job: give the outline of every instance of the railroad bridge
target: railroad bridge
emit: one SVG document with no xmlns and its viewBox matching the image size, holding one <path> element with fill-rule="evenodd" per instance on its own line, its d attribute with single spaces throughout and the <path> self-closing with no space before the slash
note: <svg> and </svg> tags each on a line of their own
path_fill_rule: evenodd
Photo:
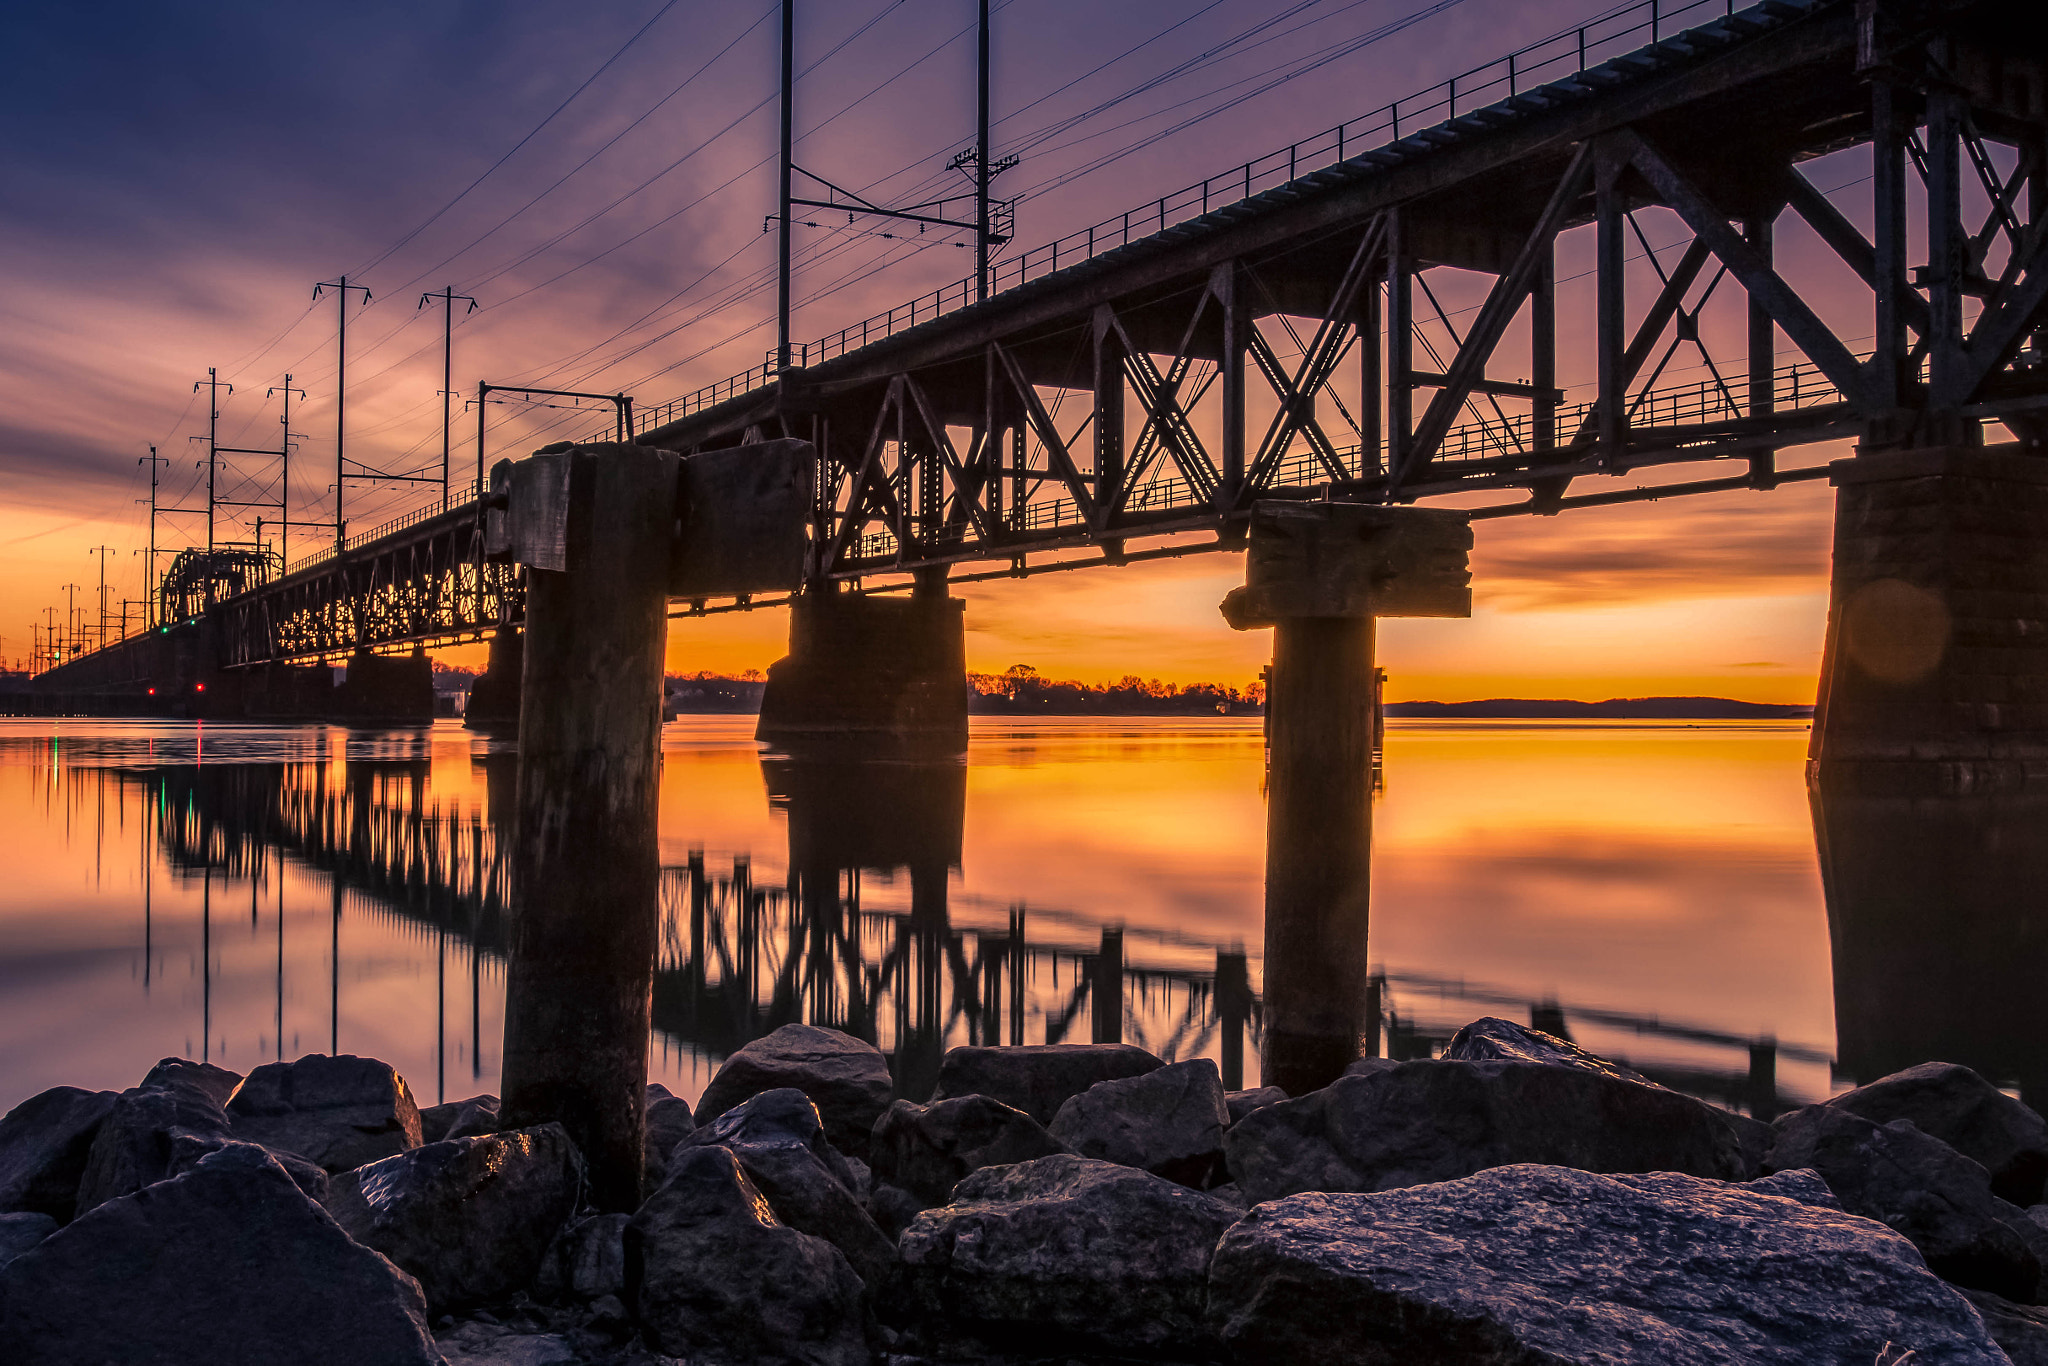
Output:
<svg viewBox="0 0 2048 1366">
<path fill-rule="evenodd" d="M 592 1163 L 600 1206 L 634 1209 L 660 877 L 654 822 L 662 663 L 670 615 L 790 604 L 791 650 L 770 672 L 759 733 L 789 750 L 959 754 L 967 741 L 963 605 L 948 584 L 1215 551 L 1243 552 L 1247 581 L 1220 606 L 1229 627 L 1275 631 L 1268 699 L 1267 870 L 1261 1045 L 1266 1079 L 1299 1094 L 1339 1075 L 1365 1037 L 1374 621 L 1384 615 L 1468 616 L 1474 522 L 1826 478 L 1837 487 L 1833 579 L 1812 752 L 1816 792 L 2039 791 L 2048 756 L 2048 378 L 2040 338 L 2048 323 L 2048 9 L 2018 0 L 1647 0 L 1003 264 L 992 282 L 965 281 L 665 407 L 621 403 L 617 435 L 479 466 L 471 498 L 354 540 L 154 633 L 70 663 L 36 680 L 46 697 L 141 693 L 289 712 L 323 684 L 300 663 L 349 657 L 348 711 L 374 717 L 424 680 L 424 644 L 491 636 L 488 692 L 519 728 L 506 1050 L 506 1122 L 566 1121 Z M 1786 452 L 1847 440 L 1851 457 L 1786 466 Z"/>
</svg>

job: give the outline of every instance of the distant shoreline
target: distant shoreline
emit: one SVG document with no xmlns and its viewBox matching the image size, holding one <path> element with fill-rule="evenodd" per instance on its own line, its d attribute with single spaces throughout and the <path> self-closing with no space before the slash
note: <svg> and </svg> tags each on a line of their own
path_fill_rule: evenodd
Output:
<svg viewBox="0 0 2048 1366">
<path fill-rule="evenodd" d="M 1561 699 L 1486 699 L 1456 702 L 1418 701 L 1386 704 L 1385 715 L 1391 719 L 1611 720 L 1809 720 L 1814 710 L 1811 705 L 1757 703 L 1717 697 L 1648 697 L 1590 702 Z M 969 702 L 972 714 L 1019 717 L 1055 715 L 1117 717 L 1138 715 L 1192 717 L 1221 714 L 1240 717 L 1261 715 L 1264 709 L 1255 703 L 1231 702 L 1226 712 L 1213 705 L 1191 705 L 1188 699 L 1159 699 L 1149 707 L 1137 699 L 1119 699 L 1120 705 L 1103 705 L 1096 699 L 1019 705 L 1005 698 L 978 695 Z M 759 713 L 759 683 L 752 687 L 669 694 L 670 710 L 678 715 Z"/>
</svg>

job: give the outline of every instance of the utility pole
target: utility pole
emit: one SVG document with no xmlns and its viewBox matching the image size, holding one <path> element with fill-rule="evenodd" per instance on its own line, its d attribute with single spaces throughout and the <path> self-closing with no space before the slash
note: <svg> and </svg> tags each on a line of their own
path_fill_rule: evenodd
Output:
<svg viewBox="0 0 2048 1366">
<path fill-rule="evenodd" d="M 303 399 L 306 395 L 304 390 L 293 388 L 291 374 L 285 374 L 282 385 L 273 387 L 266 392 L 266 398 L 273 393 L 283 393 L 282 402 L 280 456 L 281 466 L 280 481 L 280 560 L 288 557 L 288 540 L 291 523 L 289 516 L 289 457 L 292 435 L 289 420 L 290 399 L 295 392 Z"/>
<path fill-rule="evenodd" d="M 452 286 L 444 286 L 444 290 L 438 293 L 423 293 L 417 307 L 424 308 L 430 300 L 439 299 L 444 302 L 444 381 L 441 392 L 443 400 L 443 449 L 441 474 L 443 511 L 449 506 L 450 455 L 451 449 L 452 353 L 452 303 L 458 299 L 466 301 L 469 306 L 465 314 L 476 311 L 478 304 L 474 297 L 453 294 Z"/>
<path fill-rule="evenodd" d="M 208 475 L 207 543 L 209 552 L 215 548 L 215 501 L 217 462 L 217 423 L 219 415 L 218 390 L 223 387 L 214 368 L 209 367 L 208 380 L 194 383 L 193 389 L 195 393 L 203 386 L 207 388 L 209 396 L 209 429 L 207 437 L 209 455 L 206 464 Z M 225 386 L 231 396 L 234 387 L 229 384 Z"/>
<path fill-rule="evenodd" d="M 336 504 L 335 521 L 337 554 L 345 547 L 345 524 L 343 506 L 346 479 L 344 457 L 345 419 L 346 302 L 350 290 L 361 290 L 365 307 L 372 297 L 367 287 L 349 284 L 345 273 L 334 282 L 320 282 L 314 287 L 313 298 L 317 301 L 326 289 L 335 289 L 338 300 L 337 373 L 336 388 L 336 475 L 335 490 Z"/>
<path fill-rule="evenodd" d="M 83 591 L 84 586 L 73 583 L 60 586 L 60 591 L 67 591 L 67 602 L 64 635 L 64 646 L 66 654 L 77 654 L 77 635 L 75 595 L 79 591 Z"/>
<path fill-rule="evenodd" d="M 88 553 L 97 555 L 100 561 L 99 604 L 99 648 L 105 649 L 108 623 L 106 568 L 106 556 L 115 552 L 115 548 L 104 544 L 90 549 Z"/>
<path fill-rule="evenodd" d="M 156 533 L 158 509 L 157 498 L 159 482 L 159 466 L 168 464 L 169 460 L 158 455 L 156 446 L 151 445 L 149 456 L 138 458 L 138 464 L 148 463 L 150 467 L 150 496 L 148 500 L 150 512 L 148 549 L 144 577 L 146 599 L 153 600 L 154 594 L 151 588 L 155 579 Z M 145 624 L 154 624 L 153 613 L 145 613 Z"/>
<path fill-rule="evenodd" d="M 779 374 L 792 368 L 791 328 L 792 208 L 805 207 L 847 212 L 851 223 L 853 215 L 880 216 L 927 225 L 973 232 L 976 245 L 976 300 L 986 300 L 992 283 L 989 262 L 991 248 L 1010 241 L 1010 204 L 992 201 L 989 188 L 996 177 L 1019 163 L 1016 156 L 993 160 L 990 145 L 990 78 L 991 56 L 990 7 L 988 0 L 979 0 L 977 108 L 977 141 L 950 160 L 949 167 L 971 175 L 972 195 L 947 195 L 927 202 L 894 208 L 882 206 L 793 163 L 794 0 L 782 0 L 781 56 L 782 60 L 780 162 L 778 214 L 778 333 L 774 361 Z M 948 204 L 971 197 L 976 207 L 972 221 L 946 217 L 942 212 Z M 796 174 L 824 188 L 825 198 L 812 198 L 792 192 Z"/>
<path fill-rule="evenodd" d="M 786 374 L 791 366 L 791 225 L 793 153 L 794 0 L 781 0 L 781 65 L 778 270 L 778 333 L 776 363 L 778 375 Z"/>
</svg>

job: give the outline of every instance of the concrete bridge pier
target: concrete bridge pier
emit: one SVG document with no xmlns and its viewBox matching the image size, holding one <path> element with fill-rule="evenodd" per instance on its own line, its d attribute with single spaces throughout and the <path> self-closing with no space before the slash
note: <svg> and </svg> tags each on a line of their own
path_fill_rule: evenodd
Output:
<svg viewBox="0 0 2048 1366">
<path fill-rule="evenodd" d="M 657 819 L 660 720 L 667 595 L 678 457 L 635 446 L 605 446 L 535 458 L 568 462 L 551 486 L 569 491 L 555 569 L 530 565 L 521 693 L 513 888 L 503 1070 L 503 1121 L 507 1128 L 559 1120 L 568 1129 L 588 1163 L 593 1202 L 603 1211 L 631 1211 L 641 1202 L 648 1042 L 659 914 Z"/>
<path fill-rule="evenodd" d="M 1226 597 L 1221 611 L 1233 629 L 1276 629 L 1268 695 L 1267 851 L 1262 1081 L 1297 1095 L 1328 1085 L 1356 1058 L 1372 1025 L 1368 950 L 1375 620 L 1377 616 L 1468 616 L 1471 609 L 1467 560 L 1472 535 L 1462 513 L 1324 503 L 1261 503 L 1253 510 L 1244 586 Z"/>
<path fill-rule="evenodd" d="M 524 648 L 524 637 L 519 626 L 507 622 L 499 626 L 490 643 L 486 671 L 475 680 L 464 714 L 465 725 L 472 728 L 499 727 L 516 728 L 519 719 Z"/>
<path fill-rule="evenodd" d="M 1837 498 L 1829 620 L 1810 753 L 1811 780 L 1845 790 L 1898 795 L 2033 790 L 2048 786 L 2048 463 L 2010 445 L 1990 448 L 1954 447 L 1859 454 L 1832 466 Z"/>
<path fill-rule="evenodd" d="M 947 595 L 942 569 L 934 578 L 922 579 L 910 597 L 847 594 L 826 585 L 804 593 L 792 603 L 789 655 L 770 666 L 756 737 L 790 753 L 837 753 L 924 757 L 964 753 L 967 741 L 968 694 L 964 645 L 964 602 Z"/>
<path fill-rule="evenodd" d="M 400 656 L 379 655 L 366 648 L 359 648 L 348 660 L 345 677 L 335 694 L 336 709 L 348 720 L 400 723 L 432 723 L 434 706 L 431 666 L 423 647 L 415 647 L 411 654 Z"/>
</svg>

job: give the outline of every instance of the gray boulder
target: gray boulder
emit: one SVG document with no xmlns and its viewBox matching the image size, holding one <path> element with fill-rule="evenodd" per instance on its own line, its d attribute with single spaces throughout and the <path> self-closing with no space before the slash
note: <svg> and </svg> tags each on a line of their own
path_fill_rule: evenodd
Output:
<svg viewBox="0 0 2048 1366">
<path fill-rule="evenodd" d="M 792 1087 L 803 1091 L 816 1105 L 832 1144 L 843 1152 L 865 1159 L 869 1133 L 893 1097 L 894 1088 L 885 1057 L 873 1046 L 840 1031 L 790 1023 L 742 1047 L 726 1060 L 705 1090 L 695 1110 L 695 1122 L 701 1126 L 749 1098 L 769 1090 Z"/>
<path fill-rule="evenodd" d="M 870 1160 L 879 1195 L 882 1186 L 900 1190 L 925 1208 L 946 1203 L 958 1181 L 980 1168 L 1024 1162 L 1067 1151 L 1031 1116 L 987 1096 L 972 1095 L 919 1105 L 905 1100 L 894 1103 L 876 1126 L 871 1145 Z"/>
<path fill-rule="evenodd" d="M 1064 1103 L 1047 1130 L 1053 1138 L 1078 1155 L 1142 1169 L 1198 1190 L 1215 1184 L 1222 1165 L 1222 1143 L 1230 1118 L 1217 1066 L 1211 1059 L 1199 1058 L 1158 1068 L 1134 1077 L 1101 1082 Z"/>
<path fill-rule="evenodd" d="M 224 1106 L 243 1079 L 242 1074 L 208 1063 L 173 1057 L 160 1060 L 145 1076 L 139 1085 L 144 1088 L 177 1085 L 192 1086 L 209 1095 L 215 1102 Z"/>
<path fill-rule="evenodd" d="M 1134 1045 L 1112 1044 L 1064 1045 L 964 1046 L 950 1050 L 942 1062 L 932 1101 L 975 1095 L 989 1096 L 1048 1125 L 1066 1101 L 1100 1082 L 1139 1075 L 1165 1065 L 1161 1059 Z"/>
<path fill-rule="evenodd" d="M 58 1221 L 49 1214 L 27 1211 L 0 1214 L 0 1266 L 38 1245 L 58 1229 Z"/>
<path fill-rule="evenodd" d="M 289 1063 L 264 1064 L 250 1073 L 228 1102 L 227 1111 L 235 1138 L 298 1155 L 337 1174 L 421 1145 L 420 1114 L 405 1080 L 387 1064 L 367 1057 L 314 1055 Z"/>
<path fill-rule="evenodd" d="M 749 1179 L 767 1197 L 778 1221 L 796 1230 L 826 1239 L 838 1248 L 872 1293 L 885 1288 L 894 1272 L 896 1257 L 895 1241 L 883 1233 L 855 1193 L 852 1166 L 826 1140 L 818 1112 L 802 1091 L 781 1087 L 752 1098 L 684 1137 L 671 1157 L 672 1162 L 696 1147 L 721 1146 L 735 1154 Z"/>
<path fill-rule="evenodd" d="M 452 1119 L 442 1137 L 448 1139 L 479 1137 L 497 1132 L 500 1126 L 500 1102 L 496 1096 L 480 1096 L 466 1103 Z M 424 1126 L 421 1134 L 424 1139 Z"/>
<path fill-rule="evenodd" d="M 2006 1354 L 2014 1366 L 2048 1366 L 2048 1310 L 2031 1306 L 2018 1305 L 1986 1292 L 1965 1289 L 1961 1292 L 1977 1309 L 1991 1337 Z"/>
<path fill-rule="evenodd" d="M 475 1135 L 455 1135 L 451 1131 L 459 1120 L 474 1108 L 483 1109 L 495 1119 L 501 1104 L 496 1095 L 483 1094 L 478 1096 L 443 1103 L 419 1109 L 422 1143 L 437 1142 L 450 1137 Z"/>
<path fill-rule="evenodd" d="M 924 1316 L 1021 1355 L 1080 1349 L 1153 1353 L 1200 1353 L 1206 1341 L 1201 1316 L 1209 1259 L 1217 1240 L 1240 1215 L 1232 1206 L 1132 1168 L 1067 1154 L 974 1173 L 959 1184 L 952 1204 L 922 1213 L 903 1234 L 900 1247 L 910 1304 Z"/>
<path fill-rule="evenodd" d="M 607 1295 L 622 1295 L 624 1288 L 623 1231 L 631 1216 L 620 1213 L 591 1215 L 565 1224 L 550 1244 L 535 1282 L 537 1295 L 549 1299 L 595 1300 Z"/>
<path fill-rule="evenodd" d="M 1346 1075 L 1321 1091 L 1258 1110 L 1230 1129 L 1224 1143 L 1230 1172 L 1251 1204 L 1305 1191 L 1378 1191 L 1460 1178 L 1491 1167 L 1539 1162 L 1595 1172 L 1673 1171 L 1730 1181 L 1757 1175 L 1735 1123 L 1736 1117 L 1684 1095 L 1593 1071 L 1539 1062 L 1411 1061 L 1363 1075 Z"/>
<path fill-rule="evenodd" d="M 1447 1046 L 1441 1058 L 1459 1061 L 1507 1061 L 1540 1063 L 1576 1069 L 1663 1089 L 1648 1077 L 1581 1049 L 1576 1044 L 1546 1032 L 1494 1017 L 1485 1017 L 1460 1028 Z"/>
<path fill-rule="evenodd" d="M 1924 1133 L 1943 1142 L 1988 1169 L 1999 1197 L 2024 1207 L 2041 1201 L 2048 1176 L 2048 1124 L 2026 1104 L 2007 1096 L 1974 1070 L 1956 1064 L 1931 1062 L 1890 1075 L 1832 1098 L 1824 1104 L 1884 1125 L 1896 1119 L 1909 1119 Z"/>
<path fill-rule="evenodd" d="M 189 1169 L 202 1157 L 231 1140 L 230 1126 L 220 1104 L 206 1088 L 173 1078 L 123 1092 L 113 1104 L 95 1134 L 77 1190 L 75 1210 L 80 1215 L 110 1199 L 131 1194 Z"/>
<path fill-rule="evenodd" d="M 1288 1093 L 1277 1085 L 1252 1089 L 1225 1092 L 1225 1102 L 1231 1125 L 1236 1123 L 1255 1110 L 1289 1099 Z"/>
<path fill-rule="evenodd" d="M 1410 1361 L 1442 1366 L 1802 1366 L 1911 1360 L 1914 1366 L 1997 1366 L 2005 1360 L 1967 1301 L 1928 1272 L 1912 1245 L 1875 1222 L 1747 1187 L 1669 1173 L 1605 1176 L 1556 1167 L 1517 1165 L 1447 1182 L 1372 1194 L 1302 1194 L 1256 1208 L 1221 1238 L 1209 1276 L 1209 1320 L 1237 1360 L 1378 1366 Z"/>
<path fill-rule="evenodd" d="M 690 1136 L 696 1126 L 689 1103 L 671 1095 L 656 1097 L 650 1094 L 646 1108 L 645 1165 L 645 1189 L 650 1191 L 659 1185 L 666 1173 L 669 1156 L 679 1142 Z"/>
<path fill-rule="evenodd" d="M 379 1254 L 354 1242 L 259 1148 L 233 1143 L 203 1158 L 191 1172 L 102 1204 L 0 1269 L 0 1343 L 11 1366 L 66 1366 L 111 1362 L 204 1366 L 437 1366 L 418 1285 Z"/>
<path fill-rule="evenodd" d="M 352 1170 L 335 1178 L 327 1207 L 341 1227 L 359 1242 L 378 1251 L 418 1279 L 431 1312 L 437 1315 L 494 1301 L 533 1284 L 554 1236 L 578 1206 L 582 1177 L 581 1159 L 564 1128 L 554 1124 L 426 1145 Z"/>
<path fill-rule="evenodd" d="M 1783 1117 L 1777 1126 L 1777 1140 L 1765 1162 L 1772 1169 L 1810 1168 L 1820 1174 L 1848 1212 L 1879 1221 L 1911 1240 L 1937 1275 L 1954 1283 L 2021 1300 L 2033 1298 L 2042 1268 L 2022 1237 L 2006 1223 L 2006 1208 L 1994 1198 L 1986 1169 L 1902 1119 L 1881 1126 L 1845 1110 L 1816 1105 Z"/>
<path fill-rule="evenodd" d="M 681 1149 L 676 1155 L 667 1179 L 625 1226 L 624 1245 L 627 1303 L 655 1349 L 700 1366 L 867 1366 L 869 1358 L 860 1279 L 832 1243 L 781 1225 L 729 1150 L 714 1146 Z"/>
<path fill-rule="evenodd" d="M 0 1119 L 0 1211 L 42 1213 L 62 1222 L 70 1219 L 75 1211 L 78 1191 L 98 1129 L 117 1103 L 118 1095 L 110 1091 L 92 1092 L 60 1085 L 21 1102 Z"/>
</svg>

